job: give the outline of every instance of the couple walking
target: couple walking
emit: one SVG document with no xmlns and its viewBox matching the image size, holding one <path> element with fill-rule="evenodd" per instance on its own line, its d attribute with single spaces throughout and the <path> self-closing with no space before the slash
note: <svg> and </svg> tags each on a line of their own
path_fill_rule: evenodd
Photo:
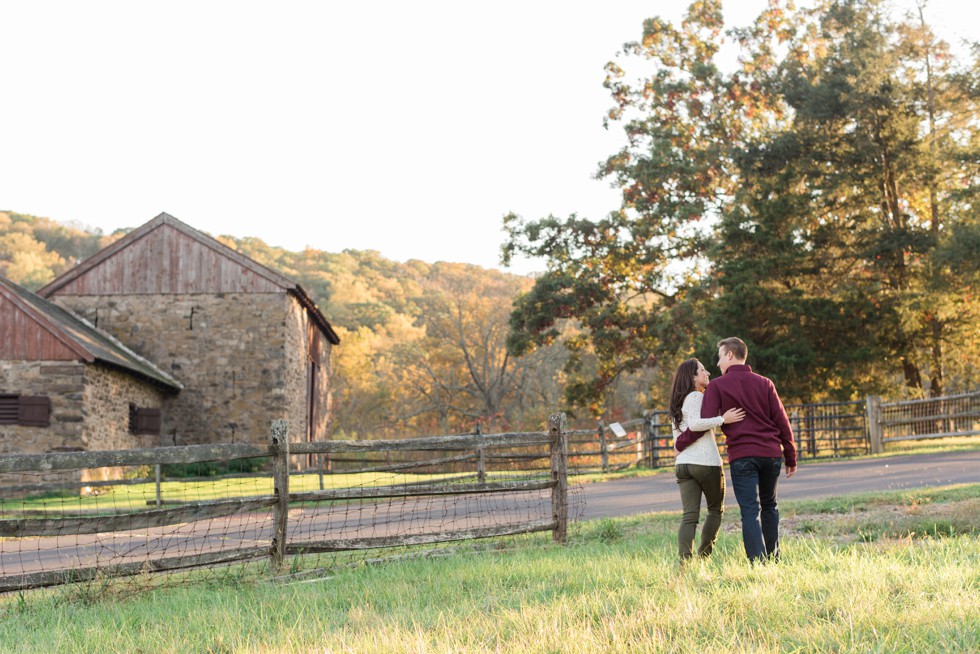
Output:
<svg viewBox="0 0 980 654">
<path fill-rule="evenodd" d="M 677 454 L 675 470 L 682 500 L 683 514 L 678 534 L 679 555 L 682 561 L 693 557 L 695 533 L 700 514 L 702 495 L 706 499 L 708 515 L 704 523 L 697 553 L 703 557 L 711 553 L 719 529 L 724 508 L 725 480 L 713 430 L 722 426 L 725 436 L 733 489 L 740 508 L 743 542 L 746 554 L 752 562 L 779 560 L 778 529 L 779 517 L 776 496 L 776 488 L 784 458 L 787 479 L 796 473 L 796 449 L 786 412 L 772 382 L 753 371 L 746 363 L 748 348 L 741 339 L 732 337 L 718 341 L 718 365 L 723 375 L 709 384 L 709 374 L 697 359 L 686 360 L 676 370 L 671 391 L 670 408 Z"/>
</svg>

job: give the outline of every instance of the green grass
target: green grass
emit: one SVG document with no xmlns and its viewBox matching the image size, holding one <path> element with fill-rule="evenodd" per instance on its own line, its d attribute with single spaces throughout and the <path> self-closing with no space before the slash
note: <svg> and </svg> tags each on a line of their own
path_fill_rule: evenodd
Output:
<svg viewBox="0 0 980 654">
<path fill-rule="evenodd" d="M 98 494 L 54 493 L 45 496 L 2 501 L 0 505 L 2 512 L 94 513 L 99 512 L 111 513 L 146 510 L 148 501 L 156 500 L 156 486 L 154 482 L 100 487 Z M 162 481 L 161 496 L 164 501 L 200 501 L 269 495 L 273 493 L 272 477 L 247 477 L 197 481 Z M 323 475 L 325 489 L 340 489 L 419 483 L 447 483 L 464 473 L 429 475 L 382 473 L 341 474 Z M 321 489 L 317 474 L 290 475 L 290 493 L 305 492 Z"/>
<path fill-rule="evenodd" d="M 675 554 L 676 512 L 574 524 L 567 547 L 554 546 L 546 534 L 503 540 L 504 549 L 487 549 L 435 559 L 406 560 L 334 570 L 332 576 L 287 584 L 245 583 L 232 575 L 203 584 L 151 590 L 135 595 L 112 592 L 112 585 L 70 587 L 0 598 L 0 652 L 569 652 L 974 652 L 980 650 L 980 537 L 976 520 L 980 484 L 783 504 L 783 560 L 777 565 L 752 566 L 745 561 L 738 531 L 737 507 L 730 504 L 717 550 L 710 559 L 679 567 Z M 874 538 L 861 538 L 858 527 L 875 529 Z"/>
</svg>

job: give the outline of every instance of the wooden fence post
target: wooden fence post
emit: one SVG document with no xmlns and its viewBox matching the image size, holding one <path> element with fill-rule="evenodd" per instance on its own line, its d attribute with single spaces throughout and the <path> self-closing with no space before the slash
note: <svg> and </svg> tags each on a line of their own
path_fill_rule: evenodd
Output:
<svg viewBox="0 0 980 654">
<path fill-rule="evenodd" d="M 817 454 L 816 439 L 816 424 L 814 412 L 814 407 L 809 406 L 804 409 L 804 421 L 808 454 L 810 458 L 815 458 Z"/>
<path fill-rule="evenodd" d="M 601 419 L 598 424 L 598 432 L 600 444 L 601 462 L 601 468 L 604 473 L 608 471 L 608 457 L 607 442 L 604 422 Z"/>
<path fill-rule="evenodd" d="M 882 439 L 882 427 L 880 423 L 881 412 L 880 407 L 881 398 L 878 396 L 866 396 L 866 405 L 867 427 L 869 437 L 871 453 L 874 454 L 882 453 L 884 449 Z"/>
<path fill-rule="evenodd" d="M 478 447 L 476 452 L 477 456 L 477 475 L 478 483 L 482 484 L 486 482 L 486 466 L 485 451 L 483 447 Z M 477 423 L 476 432 L 478 436 L 482 435 L 482 426 Z"/>
<path fill-rule="evenodd" d="M 657 412 L 653 412 L 649 423 L 648 436 L 650 446 L 649 459 L 651 468 L 656 468 L 659 464 L 659 452 L 660 448 L 659 437 L 659 426 L 660 428 L 659 415 Z"/>
<path fill-rule="evenodd" d="M 278 573 L 282 566 L 286 547 L 289 483 L 288 461 L 289 463 L 288 424 L 286 420 L 281 419 L 272 421 L 272 442 L 274 489 L 276 500 L 274 507 L 273 532 L 270 567 L 273 574 Z"/>
<path fill-rule="evenodd" d="M 565 413 L 558 413 L 550 416 L 549 421 L 551 468 L 551 476 L 556 485 L 552 489 L 552 511 L 554 524 L 553 533 L 553 540 L 565 545 L 567 538 L 568 491 L 567 473 L 568 457 L 567 421 Z"/>
<path fill-rule="evenodd" d="M 156 507 L 162 507 L 161 477 L 161 465 L 156 463 L 155 468 L 155 479 L 156 501 Z"/>
</svg>

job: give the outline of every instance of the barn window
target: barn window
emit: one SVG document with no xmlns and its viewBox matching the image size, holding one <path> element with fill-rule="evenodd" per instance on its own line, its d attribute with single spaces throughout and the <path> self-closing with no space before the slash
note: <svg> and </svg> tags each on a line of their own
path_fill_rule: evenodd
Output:
<svg viewBox="0 0 980 654">
<path fill-rule="evenodd" d="M 146 434 L 159 435 L 161 431 L 161 410 L 158 408 L 142 408 L 130 402 L 129 409 L 129 432 L 134 435 L 141 434 Z"/>
<path fill-rule="evenodd" d="M 15 394 L 0 394 L 0 424 L 46 427 L 50 424 L 50 398 L 46 396 L 27 396 Z"/>
</svg>

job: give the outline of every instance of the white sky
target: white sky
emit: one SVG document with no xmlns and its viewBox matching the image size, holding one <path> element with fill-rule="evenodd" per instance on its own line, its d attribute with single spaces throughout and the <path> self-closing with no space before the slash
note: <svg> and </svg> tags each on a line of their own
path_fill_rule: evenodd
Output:
<svg viewBox="0 0 980 654">
<path fill-rule="evenodd" d="M 291 250 L 373 249 L 394 260 L 455 261 L 498 267 L 502 215 L 511 210 L 531 220 L 548 214 L 599 217 L 618 205 L 618 193 L 592 178 L 599 162 L 620 147 L 618 127 L 605 132 L 601 120 L 611 104 L 603 85 L 604 67 L 625 42 L 639 38 L 644 17 L 678 18 L 686 0 L 608 1 L 499 0 L 493 3 L 430 0 L 358 2 L 78 1 L 0 0 L 0 208 L 111 230 L 138 226 L 164 211 L 212 235 L 252 236 Z M 930 0 L 928 14 L 946 39 L 980 38 L 980 4 L 961 0 Z M 746 25 L 764 4 L 764 0 L 737 0 L 726 3 L 729 23 Z M 511 270 L 524 273 L 540 266 L 523 261 Z M 895 0 L 899 6 L 914 6 L 913 0 Z"/>
</svg>

